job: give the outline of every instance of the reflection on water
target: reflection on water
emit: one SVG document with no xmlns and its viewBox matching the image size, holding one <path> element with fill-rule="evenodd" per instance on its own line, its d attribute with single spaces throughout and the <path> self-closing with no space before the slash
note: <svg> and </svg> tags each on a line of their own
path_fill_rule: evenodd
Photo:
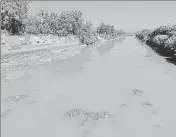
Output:
<svg viewBox="0 0 176 137">
<path fill-rule="evenodd" d="M 124 40 L 124 38 L 120 38 L 120 39 L 114 41 L 108 42 L 106 42 L 99 45 L 101 46 L 97 46 L 97 50 L 100 54 L 101 56 L 111 51 L 111 49 L 113 49 L 116 44 L 119 44 L 123 42 Z"/>
<path fill-rule="evenodd" d="M 57 60 L 53 61 L 52 63 L 53 64 L 48 66 L 48 69 L 54 73 L 58 74 L 63 76 L 77 73 L 81 72 L 81 69 L 85 68 L 84 67 L 84 63 L 89 61 L 90 59 L 91 53 L 91 49 L 92 48 L 88 47 L 84 49 L 78 54 L 66 59 L 61 60 L 63 61 Z"/>
<path fill-rule="evenodd" d="M 113 50 L 113 46 L 114 48 L 116 44 L 120 44 L 124 39 L 122 38 L 114 41 L 102 43 L 90 46 L 87 47 L 81 50 L 80 53 L 66 59 L 60 60 L 58 60 L 52 61 L 52 65 L 47 65 L 49 66 L 45 67 L 45 71 L 51 71 L 48 73 L 52 73 L 55 76 L 67 76 L 75 74 L 82 72 L 82 71 L 84 68 L 85 63 L 86 63 L 96 58 L 96 57 L 100 55 L 98 54 L 103 55 L 109 53 L 112 48 Z M 43 69 L 42 71 L 44 71 Z"/>
</svg>

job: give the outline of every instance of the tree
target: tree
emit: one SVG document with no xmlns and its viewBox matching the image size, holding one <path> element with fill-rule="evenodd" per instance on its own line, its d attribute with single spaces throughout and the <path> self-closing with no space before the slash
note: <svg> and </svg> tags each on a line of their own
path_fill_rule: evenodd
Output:
<svg viewBox="0 0 176 137">
<path fill-rule="evenodd" d="M 56 36 L 57 32 L 57 31 L 61 25 L 61 24 L 57 22 L 59 22 L 57 14 L 53 12 L 49 13 L 49 12 L 43 10 L 39 10 L 37 14 L 36 15 L 36 16 L 29 17 L 27 22 L 26 25 L 26 31 L 29 33 L 34 34 L 38 33 L 45 34 L 55 34 Z"/>
<path fill-rule="evenodd" d="M 55 35 L 56 33 L 57 35 L 57 26 L 61 24 L 57 24 L 60 23 L 56 21 L 60 21 L 56 19 L 58 19 L 58 15 L 56 13 L 52 12 L 51 12 L 49 16 L 50 21 L 49 26 L 50 24 L 50 29 L 51 33 Z"/>
<path fill-rule="evenodd" d="M 59 23 L 61 24 L 62 28 L 59 28 L 64 31 L 66 35 L 71 34 L 76 35 L 77 33 L 77 32 L 82 25 L 84 20 L 82 18 L 82 13 L 80 11 L 74 10 L 76 11 L 70 11 L 62 12 L 59 17 Z"/>
<path fill-rule="evenodd" d="M 124 31 L 122 30 L 116 30 L 114 26 L 112 25 L 107 25 L 109 24 L 105 25 L 103 22 L 100 24 L 101 25 L 97 27 L 97 33 L 103 37 L 106 38 L 111 38 L 109 39 L 114 38 L 118 36 L 123 35 L 124 35 Z"/>
<path fill-rule="evenodd" d="M 81 26 L 77 32 L 77 35 L 79 38 L 80 43 L 90 45 L 88 44 L 93 44 L 94 43 L 98 40 L 96 32 L 93 32 L 92 29 L 92 24 L 89 20 L 89 22 L 87 21 L 86 23 L 82 25 L 82 28 Z"/>
<path fill-rule="evenodd" d="M 12 34 L 21 34 L 19 33 L 24 32 L 25 28 L 25 24 L 27 19 L 27 15 L 29 6 L 29 2 L 25 1 L 2 1 L 1 4 L 1 21 L 2 19 L 1 28 L 2 30 L 6 30 Z"/>
<path fill-rule="evenodd" d="M 30 17 L 27 19 L 26 28 L 26 32 L 30 34 L 39 34 L 40 32 L 40 24 L 41 26 L 40 21 L 37 17 L 30 16 L 32 17 Z"/>
<path fill-rule="evenodd" d="M 50 20 L 50 16 L 49 12 L 43 10 L 39 10 L 39 11 L 36 16 L 36 17 L 40 23 L 39 27 L 38 28 L 40 33 L 44 34 L 48 34 L 51 33 L 51 28 L 50 27 L 51 21 Z"/>
</svg>

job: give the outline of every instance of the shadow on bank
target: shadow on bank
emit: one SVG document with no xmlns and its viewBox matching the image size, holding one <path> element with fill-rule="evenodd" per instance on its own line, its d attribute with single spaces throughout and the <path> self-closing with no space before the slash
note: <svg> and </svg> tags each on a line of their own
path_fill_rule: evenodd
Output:
<svg viewBox="0 0 176 137">
<path fill-rule="evenodd" d="M 152 43 L 148 41 L 146 41 L 146 44 L 159 55 L 163 57 L 169 62 L 174 64 L 175 66 L 176 64 L 176 55 L 175 51 L 168 47 L 163 46 L 165 45 L 160 45 L 153 43 Z"/>
<path fill-rule="evenodd" d="M 171 57 L 165 58 L 167 61 L 175 65 L 176 65 L 176 55 L 174 55 Z"/>
<path fill-rule="evenodd" d="M 141 43 L 142 45 L 146 45 L 147 46 L 151 48 L 149 49 L 151 49 L 156 53 L 162 57 L 170 63 L 174 64 L 175 66 L 176 64 L 176 55 L 174 51 L 169 48 L 167 48 L 162 45 L 155 44 L 148 41 L 142 41 L 141 39 L 137 38 Z"/>
</svg>

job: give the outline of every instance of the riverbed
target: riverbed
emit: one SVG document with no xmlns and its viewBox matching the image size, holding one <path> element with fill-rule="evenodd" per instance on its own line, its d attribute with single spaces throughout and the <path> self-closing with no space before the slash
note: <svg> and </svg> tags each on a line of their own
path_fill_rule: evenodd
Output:
<svg viewBox="0 0 176 137">
<path fill-rule="evenodd" d="M 56 137 L 60 136 L 65 137 L 138 137 L 176 137 L 176 105 L 175 94 L 176 88 L 175 84 L 176 80 L 176 66 L 168 62 L 154 52 L 147 46 L 142 44 L 133 36 L 127 36 L 125 38 L 86 47 L 73 56 L 59 60 L 53 60 L 48 64 L 25 71 L 12 72 L 6 75 L 10 78 L 1 79 L 2 87 L 1 93 L 3 98 L 15 95 L 27 95 L 15 103 L 3 102 L 3 111 L 10 110 L 2 117 L 1 130 L 2 137 L 9 137 L 13 136 L 24 137 Z M 86 126 L 80 127 L 78 119 L 63 119 L 64 112 L 74 108 L 80 108 L 92 112 L 107 111 L 110 115 L 110 119 L 105 119 L 94 124 L 89 122 Z"/>
</svg>

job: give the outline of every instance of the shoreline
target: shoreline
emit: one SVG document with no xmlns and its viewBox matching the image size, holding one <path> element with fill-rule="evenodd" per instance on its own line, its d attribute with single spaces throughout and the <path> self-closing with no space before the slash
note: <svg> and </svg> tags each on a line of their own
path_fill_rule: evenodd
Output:
<svg viewBox="0 0 176 137">
<path fill-rule="evenodd" d="M 38 67 L 42 65 L 47 64 L 53 60 L 58 60 L 60 55 L 63 54 L 67 54 L 71 49 L 71 51 L 80 50 L 86 47 L 91 46 L 89 45 L 79 44 L 75 44 L 71 43 L 70 44 L 66 44 L 66 46 L 59 46 L 54 44 L 53 46 L 49 45 L 44 47 L 44 46 L 31 49 L 30 50 L 28 49 L 17 50 L 11 51 L 3 55 L 1 55 L 1 74 L 4 74 L 16 71 L 20 71 L 24 69 L 32 69 L 34 65 L 35 66 Z M 97 41 L 96 43 L 90 45 L 112 41 L 113 40 L 104 40 L 102 41 Z M 118 38 L 114 39 L 114 40 L 118 39 Z M 118 37 L 120 38 L 122 37 Z"/>
<path fill-rule="evenodd" d="M 39 44 L 35 47 L 28 49 L 30 48 L 26 49 L 28 48 L 13 50 L 11 50 L 5 53 L 1 53 L 1 57 L 3 56 L 14 55 L 20 53 L 26 53 L 38 51 L 48 49 L 53 49 L 57 48 L 55 49 L 61 49 L 59 50 L 63 49 L 75 46 L 78 47 L 76 46 L 81 46 L 81 44 L 77 43 L 62 44 L 62 46 L 58 46 L 61 44 L 57 43 L 51 43 L 49 44 Z M 45 45 L 47 46 L 42 46 Z"/>
<path fill-rule="evenodd" d="M 21 54 L 26 53 L 33 52 L 43 50 L 47 49 L 45 50 L 49 50 L 52 49 L 63 50 L 61 49 L 66 50 L 66 48 L 74 47 L 77 48 L 78 46 L 83 47 L 89 46 L 89 45 L 86 45 L 75 42 L 72 43 L 66 43 L 62 44 L 58 43 L 46 43 L 31 45 L 34 47 L 30 48 L 25 48 L 12 50 L 8 51 L 5 53 L 2 52 L 1 54 L 1 58 L 5 56 L 11 55 L 13 56 L 14 54 L 23 53 Z M 93 44 L 102 43 L 102 42 L 106 42 L 118 39 L 123 37 L 125 36 L 121 36 L 117 37 L 118 38 L 108 40 L 104 39 L 98 41 L 94 43 Z M 90 46 L 91 44 L 92 45 L 91 43 Z"/>
</svg>

